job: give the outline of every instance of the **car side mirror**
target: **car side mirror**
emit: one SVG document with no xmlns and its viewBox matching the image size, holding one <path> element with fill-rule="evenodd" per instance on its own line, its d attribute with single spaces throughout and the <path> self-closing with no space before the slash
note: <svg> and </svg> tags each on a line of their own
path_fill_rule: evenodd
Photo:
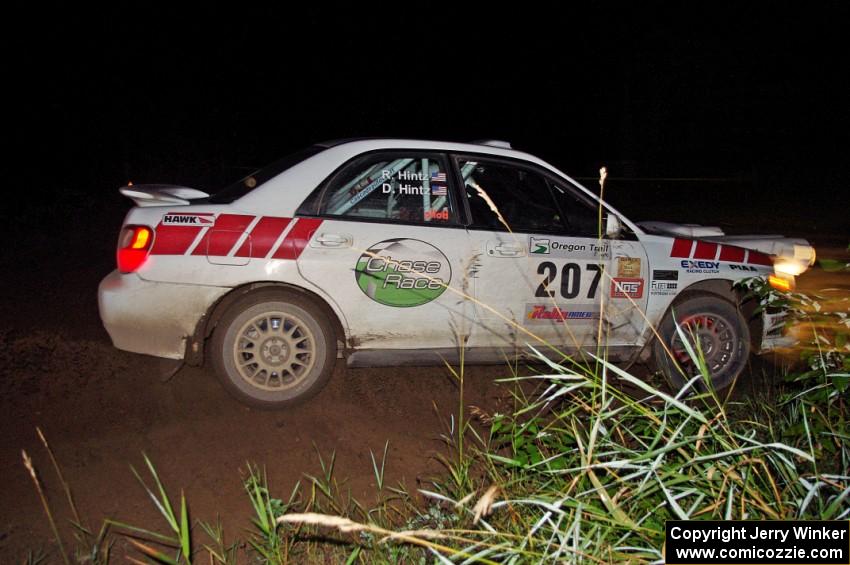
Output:
<svg viewBox="0 0 850 565">
<path fill-rule="evenodd" d="M 616 238 L 620 236 L 622 229 L 622 225 L 618 217 L 612 213 L 608 213 L 606 220 L 606 228 L 605 232 L 607 237 L 612 238 Z"/>
</svg>

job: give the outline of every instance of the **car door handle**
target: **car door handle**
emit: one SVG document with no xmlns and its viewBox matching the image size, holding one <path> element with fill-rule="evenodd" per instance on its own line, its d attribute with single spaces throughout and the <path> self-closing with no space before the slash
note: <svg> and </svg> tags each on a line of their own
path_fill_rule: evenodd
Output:
<svg viewBox="0 0 850 565">
<path fill-rule="evenodd" d="M 352 238 L 346 235 L 330 233 L 322 233 L 315 238 L 314 241 L 317 246 L 332 248 L 346 247 L 350 246 L 352 242 Z"/>
<path fill-rule="evenodd" d="M 507 244 L 500 244 L 493 247 L 492 250 L 494 254 L 507 257 L 512 257 L 523 256 L 525 251 L 523 247 L 517 245 Z"/>
</svg>

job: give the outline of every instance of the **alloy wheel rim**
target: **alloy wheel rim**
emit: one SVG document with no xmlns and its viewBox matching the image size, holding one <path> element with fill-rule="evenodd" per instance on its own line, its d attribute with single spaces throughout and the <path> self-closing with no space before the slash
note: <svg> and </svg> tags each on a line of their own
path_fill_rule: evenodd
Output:
<svg viewBox="0 0 850 565">
<path fill-rule="evenodd" d="M 280 392 L 299 385 L 314 367 L 316 360 L 316 340 L 313 333 L 303 320 L 291 314 L 282 312 L 267 312 L 251 318 L 238 328 L 232 351 L 235 367 L 241 378 L 252 387 L 271 392 Z"/>
<path fill-rule="evenodd" d="M 728 368 L 735 360 L 738 347 L 735 331 L 732 324 L 724 318 L 713 314 L 701 313 L 686 318 L 679 323 L 692 349 L 697 355 L 701 351 L 710 375 L 718 375 Z M 689 355 L 678 331 L 674 335 L 671 345 L 672 352 L 677 361 L 687 375 L 692 376 L 696 375 L 698 371 L 697 364 Z"/>
</svg>

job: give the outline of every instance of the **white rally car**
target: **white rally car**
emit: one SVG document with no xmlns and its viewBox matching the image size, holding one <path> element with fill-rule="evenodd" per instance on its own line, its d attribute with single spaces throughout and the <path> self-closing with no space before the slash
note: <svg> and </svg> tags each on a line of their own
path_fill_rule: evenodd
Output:
<svg viewBox="0 0 850 565">
<path fill-rule="evenodd" d="M 415 365 L 457 360 L 462 344 L 466 363 L 488 363 L 527 354 L 529 344 L 553 357 L 604 347 L 610 359 L 650 358 L 676 384 L 695 371 L 674 324 L 678 320 L 703 353 L 717 389 L 729 384 L 743 369 L 750 352 L 772 349 L 779 338 L 779 316 L 756 312 L 756 303 L 743 303 L 734 281 L 760 274 L 786 284 L 814 261 L 814 250 L 804 241 L 773 236 L 728 237 L 716 228 L 658 223 L 634 224 L 581 185 L 542 160 L 497 141 L 466 144 L 410 140 L 371 139 L 320 144 L 270 165 L 212 196 L 198 190 L 170 185 L 126 186 L 120 191 L 137 203 L 126 216 L 117 251 L 118 269 L 103 279 L 99 289 L 100 316 L 116 348 L 199 364 L 208 356 L 227 390 L 243 401 L 258 407 L 279 407 L 315 394 L 329 378 L 338 357 L 351 366 Z"/>
</svg>

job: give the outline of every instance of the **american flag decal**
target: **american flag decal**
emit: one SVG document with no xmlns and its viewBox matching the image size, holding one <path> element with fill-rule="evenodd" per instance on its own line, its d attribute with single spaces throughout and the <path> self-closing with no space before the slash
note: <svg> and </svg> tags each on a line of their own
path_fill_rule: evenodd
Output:
<svg viewBox="0 0 850 565">
<path fill-rule="evenodd" d="M 431 194 L 434 196 L 447 196 L 447 189 L 445 185 L 432 185 L 431 190 Z"/>
<path fill-rule="evenodd" d="M 446 181 L 446 173 L 444 172 L 433 172 L 435 173 L 431 173 L 430 178 L 431 182 L 438 182 L 445 183 Z"/>
</svg>

